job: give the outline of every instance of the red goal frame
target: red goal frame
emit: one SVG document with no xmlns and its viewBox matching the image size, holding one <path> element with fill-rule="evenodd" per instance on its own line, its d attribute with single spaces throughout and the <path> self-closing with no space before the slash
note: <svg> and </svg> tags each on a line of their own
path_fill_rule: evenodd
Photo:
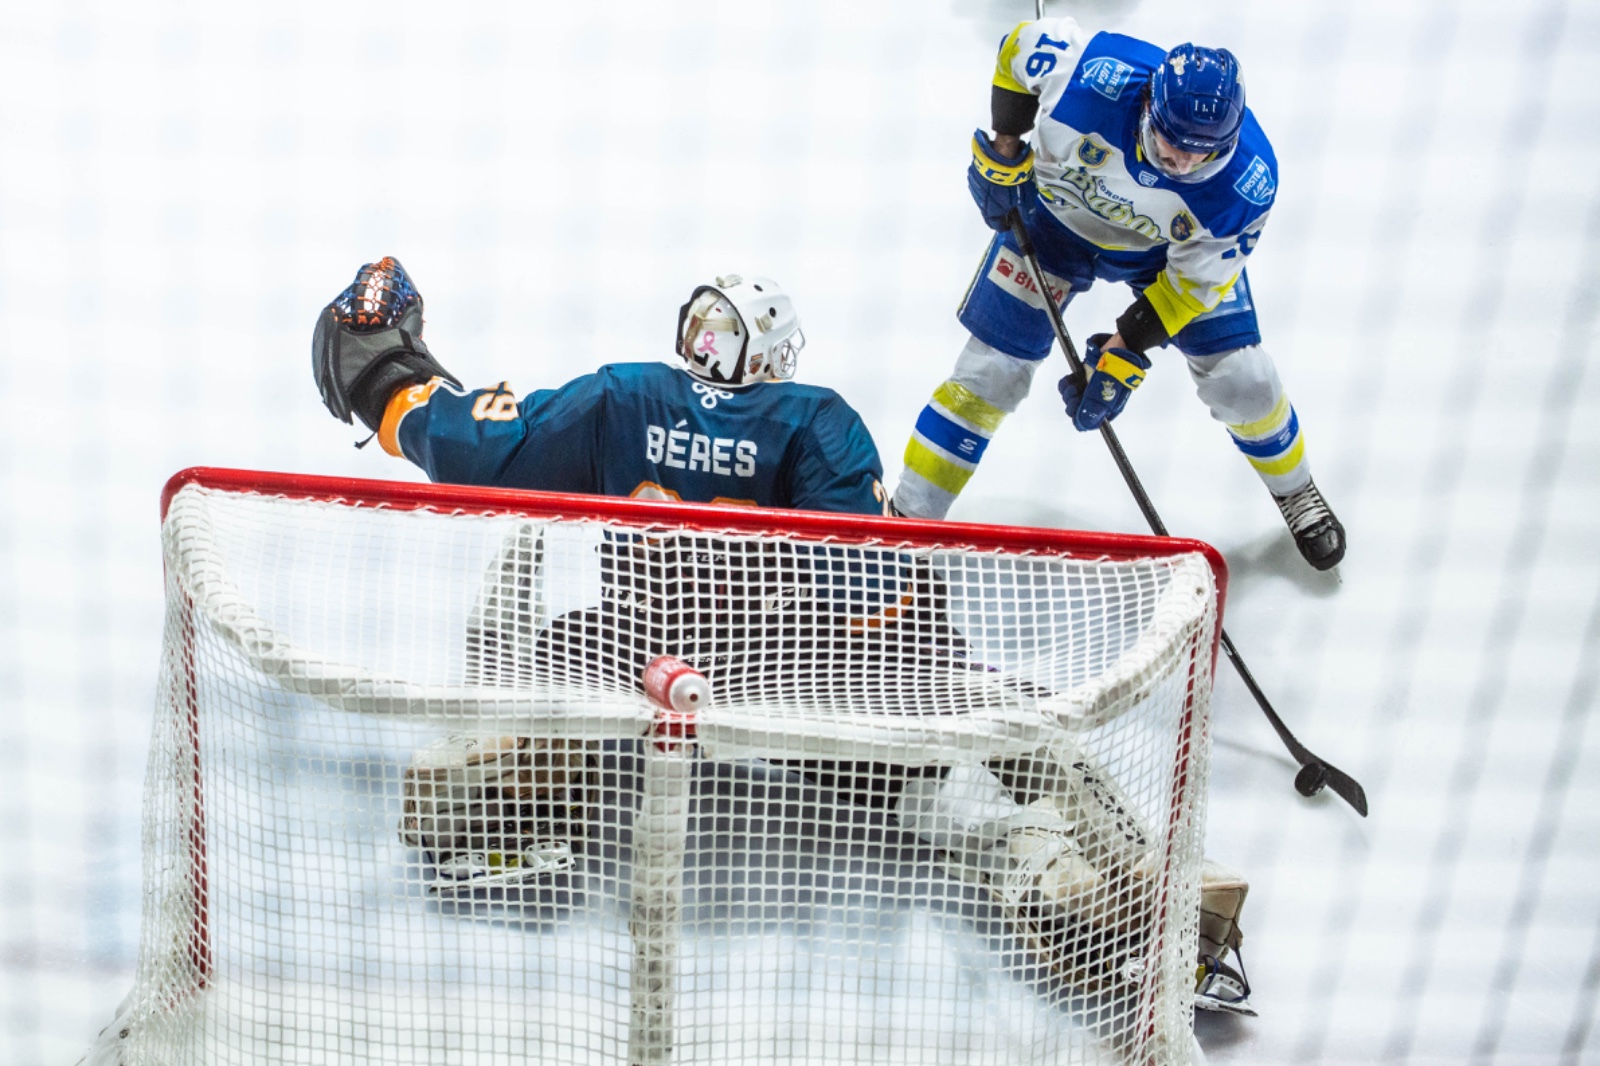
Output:
<svg viewBox="0 0 1600 1066">
<path fill-rule="evenodd" d="M 606 518 L 635 522 L 658 520 L 697 529 L 763 535 L 798 533 L 844 542 L 871 542 L 890 545 L 1038 551 L 1086 559 L 1124 559 L 1194 553 L 1206 556 L 1217 590 L 1219 624 L 1223 613 L 1228 582 L 1227 563 L 1215 547 L 1196 539 L 993 524 L 923 520 L 771 508 L 754 508 L 473 486 L 377 480 L 195 466 L 174 474 L 162 490 L 159 513 L 164 522 L 172 498 L 187 485 L 295 499 L 323 500 L 355 506 L 482 515 Z"/>
<path fill-rule="evenodd" d="M 658 523 L 707 531 L 759 535 L 803 534 L 837 543 L 926 548 L 1005 549 L 1091 560 L 1125 560 L 1199 553 L 1207 560 L 1217 590 L 1216 625 L 1211 636 L 1212 663 L 1215 667 L 1228 579 L 1227 564 L 1216 547 L 1195 539 L 988 524 L 921 520 L 781 509 L 755 508 L 481 487 L 363 479 L 192 466 L 171 476 L 159 497 L 163 524 L 173 499 L 186 486 L 372 508 L 486 516 L 615 520 L 640 524 Z M 209 910 L 206 810 L 200 754 L 200 716 L 192 658 L 193 608 L 186 602 L 181 624 L 186 646 L 181 654 L 183 719 L 192 753 L 191 782 L 194 816 L 186 834 L 190 856 L 189 877 L 196 906 L 186 951 L 196 979 L 191 995 L 209 987 L 213 963 Z M 1175 753 L 1173 803 L 1168 822 L 1177 823 L 1193 735 L 1194 677 L 1191 666 L 1186 704 Z M 1141 1016 L 1154 1004 L 1140 1004 Z M 1163 878 L 1162 897 L 1169 890 Z"/>
</svg>

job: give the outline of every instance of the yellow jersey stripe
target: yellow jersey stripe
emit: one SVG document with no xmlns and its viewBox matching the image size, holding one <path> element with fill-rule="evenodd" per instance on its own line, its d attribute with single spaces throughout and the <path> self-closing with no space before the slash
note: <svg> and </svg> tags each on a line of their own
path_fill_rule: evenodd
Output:
<svg viewBox="0 0 1600 1066">
<path fill-rule="evenodd" d="M 1027 89 L 1015 79 L 1011 71 L 1011 66 L 1020 50 L 1020 34 L 1028 22 L 1019 23 L 1003 43 L 998 54 L 996 68 L 993 80 L 993 86 L 1019 93 L 1028 93 Z"/>
<path fill-rule="evenodd" d="M 974 471 L 961 467 L 949 458 L 935 451 L 914 437 L 908 441 L 904 458 L 905 466 L 935 486 L 954 495 L 959 495 Z"/>
<path fill-rule="evenodd" d="M 1279 431 L 1287 424 L 1290 414 L 1290 404 L 1286 394 L 1280 396 L 1277 403 L 1268 415 L 1255 421 L 1238 424 L 1228 424 L 1227 428 L 1237 437 L 1249 440 L 1265 438 Z"/>
<path fill-rule="evenodd" d="M 1275 459 L 1259 459 L 1247 456 L 1248 461 L 1260 473 L 1267 476 L 1274 476 L 1288 473 L 1300 464 L 1304 455 L 1304 435 L 1297 437 L 1294 444 L 1287 454 Z"/>
<path fill-rule="evenodd" d="M 946 413 L 991 436 L 996 432 L 1006 416 L 1006 412 L 993 405 L 963 385 L 948 379 L 933 392 L 933 400 Z"/>
<path fill-rule="evenodd" d="M 1169 336 L 1174 336 L 1193 319 L 1209 309 L 1204 303 L 1189 294 L 1181 292 L 1173 285 L 1168 273 L 1163 271 L 1144 292 L 1161 321 Z"/>
</svg>

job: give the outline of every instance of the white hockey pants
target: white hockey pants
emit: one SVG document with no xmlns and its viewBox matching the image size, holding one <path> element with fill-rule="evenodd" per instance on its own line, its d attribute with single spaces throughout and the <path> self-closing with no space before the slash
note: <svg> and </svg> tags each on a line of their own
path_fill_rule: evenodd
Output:
<svg viewBox="0 0 1600 1066">
<path fill-rule="evenodd" d="M 916 517 L 943 519 L 981 461 L 984 451 L 1006 416 L 1014 411 L 1028 392 L 1034 375 L 1046 360 L 1032 361 L 1008 355 L 970 337 L 950 378 L 938 387 L 919 417 L 905 453 L 905 469 L 893 500 L 898 513 Z M 1222 424 L 1270 491 L 1279 496 L 1290 495 L 1312 480 L 1296 415 L 1285 394 L 1271 357 L 1258 345 L 1210 356 L 1185 357 L 1199 397 Z"/>
</svg>

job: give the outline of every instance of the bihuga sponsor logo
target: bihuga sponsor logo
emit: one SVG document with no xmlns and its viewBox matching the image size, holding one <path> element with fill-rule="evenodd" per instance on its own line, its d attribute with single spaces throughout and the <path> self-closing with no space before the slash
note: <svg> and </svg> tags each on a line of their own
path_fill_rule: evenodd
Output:
<svg viewBox="0 0 1600 1066">
<path fill-rule="evenodd" d="M 1034 276 L 1026 260 L 1003 245 L 987 276 L 989 280 L 1009 294 L 1042 311 L 1046 309 L 1039 279 Z M 1042 280 L 1047 287 L 1051 297 L 1059 305 L 1071 287 L 1062 279 L 1046 274 Z"/>
</svg>

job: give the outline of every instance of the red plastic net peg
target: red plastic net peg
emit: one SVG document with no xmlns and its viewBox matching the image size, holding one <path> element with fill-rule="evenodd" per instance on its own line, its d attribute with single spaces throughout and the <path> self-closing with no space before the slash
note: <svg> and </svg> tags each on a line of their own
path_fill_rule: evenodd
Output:
<svg viewBox="0 0 1600 1066">
<path fill-rule="evenodd" d="M 694 733 L 694 715 L 709 705 L 711 694 L 710 684 L 701 673 L 682 661 L 670 656 L 661 656 L 650 663 L 642 674 L 646 695 L 662 709 L 657 713 L 654 733 L 659 736 L 692 737 Z"/>
</svg>

